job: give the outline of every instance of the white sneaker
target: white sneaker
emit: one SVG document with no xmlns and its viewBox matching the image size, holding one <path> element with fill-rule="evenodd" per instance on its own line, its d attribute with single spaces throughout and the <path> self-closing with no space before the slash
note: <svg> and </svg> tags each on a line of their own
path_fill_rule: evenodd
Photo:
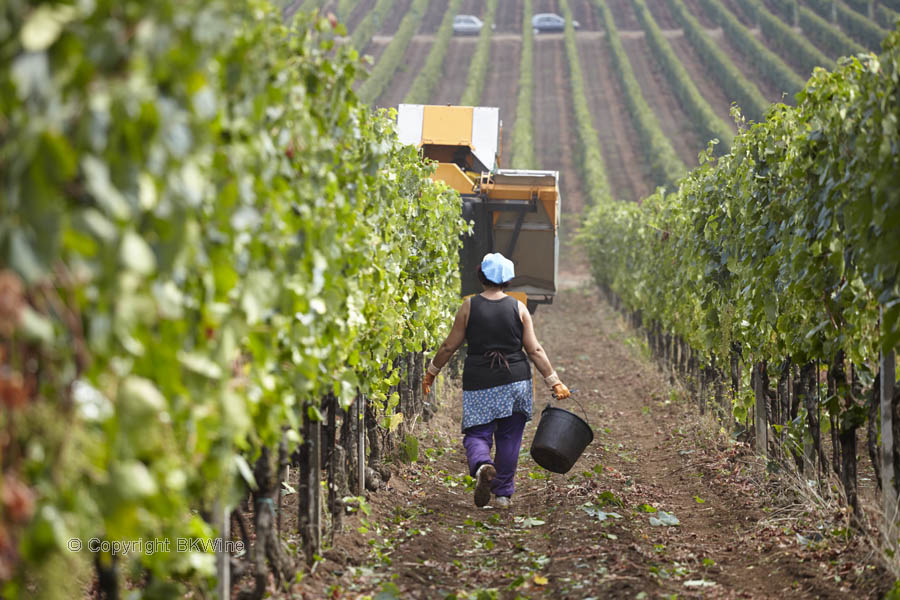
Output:
<svg viewBox="0 0 900 600">
<path fill-rule="evenodd" d="M 510 508 L 511 502 L 511 498 L 504 496 L 496 496 L 494 499 L 493 506 L 497 508 L 506 509 Z"/>
<path fill-rule="evenodd" d="M 496 470 L 493 465 L 486 463 L 480 466 L 476 472 L 476 486 L 474 492 L 474 502 L 477 507 L 483 507 L 489 503 L 491 496 L 491 482 L 496 474 Z"/>
</svg>

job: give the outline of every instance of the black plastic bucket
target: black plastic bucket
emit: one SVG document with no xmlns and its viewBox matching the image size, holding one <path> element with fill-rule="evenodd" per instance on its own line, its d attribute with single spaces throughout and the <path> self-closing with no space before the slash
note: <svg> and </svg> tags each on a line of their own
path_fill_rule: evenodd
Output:
<svg viewBox="0 0 900 600">
<path fill-rule="evenodd" d="M 570 411 L 548 405 L 543 411 L 530 450 L 531 455 L 537 464 L 546 469 L 553 472 L 563 474 L 569 471 L 586 448 L 593 441 L 593 431 L 586 421 Z"/>
</svg>

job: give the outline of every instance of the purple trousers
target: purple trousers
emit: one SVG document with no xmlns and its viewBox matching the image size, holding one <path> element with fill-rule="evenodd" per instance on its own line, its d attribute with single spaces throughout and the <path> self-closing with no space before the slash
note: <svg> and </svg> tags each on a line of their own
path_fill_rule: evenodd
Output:
<svg viewBox="0 0 900 600">
<path fill-rule="evenodd" d="M 486 463 L 495 465 L 497 473 L 492 482 L 492 492 L 497 496 L 512 496 L 514 489 L 514 480 L 524 429 L 527 419 L 525 414 L 513 412 L 510 416 L 465 429 L 463 442 L 466 452 L 470 475 L 474 477 L 478 468 Z M 491 447 L 496 440 L 496 455 L 493 461 L 491 457 Z"/>
</svg>

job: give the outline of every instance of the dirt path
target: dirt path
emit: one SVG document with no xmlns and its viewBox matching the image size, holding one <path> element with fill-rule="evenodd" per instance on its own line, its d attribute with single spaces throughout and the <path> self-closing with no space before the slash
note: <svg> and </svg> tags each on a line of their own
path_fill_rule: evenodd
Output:
<svg viewBox="0 0 900 600">
<path fill-rule="evenodd" d="M 534 135 L 537 145 L 535 152 L 538 163 L 535 168 L 560 171 L 560 182 L 562 198 L 562 212 L 567 213 L 579 213 L 585 204 L 580 180 L 578 159 L 575 155 L 578 145 L 577 134 L 572 110 L 568 68 L 563 41 L 538 36 L 535 40 L 534 53 Z"/>
<path fill-rule="evenodd" d="M 726 91 L 722 89 L 711 72 L 701 62 L 689 40 L 685 37 L 669 39 L 670 44 L 697 88 L 718 116 L 735 129 L 734 123 L 730 115 L 730 108 L 732 100 Z"/>
<path fill-rule="evenodd" d="M 424 34 L 433 34 L 437 33 L 445 13 L 448 7 L 449 0 L 432 0 L 429 3 L 419 28 L 418 32 Z"/>
<path fill-rule="evenodd" d="M 431 104 L 457 104 L 460 100 L 466 85 L 472 57 L 478 44 L 471 43 L 470 39 L 456 37 L 451 40 L 444 61 L 440 80 L 430 99 Z"/>
<path fill-rule="evenodd" d="M 572 0 L 569 3 L 575 20 L 579 22 L 579 31 L 599 31 L 603 30 L 603 24 L 598 14 L 598 12 L 592 0 Z"/>
<path fill-rule="evenodd" d="M 624 201 L 637 201 L 649 194 L 652 190 L 648 164 L 644 158 L 626 106 L 619 81 L 613 69 L 606 39 L 590 40 L 579 39 L 577 43 L 583 71 L 588 102 L 594 116 L 594 126 L 598 133 L 607 173 L 614 199 Z"/>
<path fill-rule="evenodd" d="M 496 106 L 500 108 L 499 115 L 503 125 L 502 134 L 502 153 L 500 167 L 505 168 L 510 168 L 514 145 L 513 135 L 516 117 L 516 109 L 521 51 L 521 42 L 517 40 L 497 40 L 492 37 L 492 42 L 490 63 L 480 104 L 486 106 Z"/>
<path fill-rule="evenodd" d="M 431 41 L 412 40 L 409 45 L 403 58 L 390 84 L 375 104 L 378 107 L 396 107 L 404 98 L 423 65 L 431 47 Z"/>
<path fill-rule="evenodd" d="M 437 417 L 420 431 L 420 459 L 412 465 L 397 465 L 388 489 L 370 497 L 370 514 L 352 524 L 357 533 L 340 537 L 319 566 L 315 590 L 308 597 L 354 598 L 383 591 L 383 598 L 444 598 L 455 592 L 458 598 L 548 598 L 559 599 L 660 597 L 745 598 L 879 598 L 886 584 L 876 571 L 859 565 L 864 553 L 858 543 L 803 546 L 795 534 L 814 535 L 773 511 L 770 499 L 758 493 L 760 470 L 739 445 L 697 424 L 695 408 L 683 401 L 643 351 L 644 345 L 588 284 L 561 291 L 552 307 L 542 307 L 536 315 L 537 332 L 561 376 L 573 388 L 596 434 L 593 442 L 567 475 L 551 474 L 537 466 L 527 453 L 536 424 L 527 426 L 512 509 L 475 508 L 460 442 L 458 392 L 452 391 Z M 547 394 L 537 385 L 535 421 L 547 402 Z M 660 510 L 676 517 L 677 526 L 654 525 L 654 520 L 667 518 Z M 581 413 L 571 401 L 564 406 Z"/>
<path fill-rule="evenodd" d="M 522 27 L 523 6 L 521 2 L 504 2 L 498 2 L 495 16 L 496 28 L 496 32 L 516 32 L 521 33 Z"/>
<path fill-rule="evenodd" d="M 395 0 L 385 19 L 377 33 L 381 35 L 393 35 L 398 28 L 400 23 L 412 4 L 412 0 Z"/>
<path fill-rule="evenodd" d="M 698 153 L 705 147 L 705 143 L 701 141 L 693 124 L 684 111 L 674 93 L 670 88 L 662 69 L 651 52 L 646 40 L 638 38 L 634 39 L 622 37 L 622 42 L 631 63 L 635 76 L 643 91 L 645 99 L 657 117 L 663 131 L 669 139 L 682 161 L 689 167 L 696 165 Z"/>
<path fill-rule="evenodd" d="M 352 33 L 357 28 L 360 23 L 373 8 L 376 3 L 376 0 L 362 0 L 356 4 L 347 17 L 345 23 L 348 33 Z"/>
</svg>

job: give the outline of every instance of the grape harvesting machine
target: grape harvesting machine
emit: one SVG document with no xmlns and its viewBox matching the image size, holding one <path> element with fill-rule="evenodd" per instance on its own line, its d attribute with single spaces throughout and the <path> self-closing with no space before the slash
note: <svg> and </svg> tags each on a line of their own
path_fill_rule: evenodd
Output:
<svg viewBox="0 0 900 600">
<path fill-rule="evenodd" d="M 560 200 L 558 171 L 510 169 L 501 169 L 502 147 L 502 125 L 497 107 L 448 106 L 401 104 L 398 109 L 398 135 L 401 142 L 418 147 L 424 156 L 439 163 L 432 178 L 442 181 L 460 193 L 463 202 L 462 215 L 473 227 L 472 233 L 464 238 L 461 253 L 461 292 L 464 296 L 482 291 L 475 271 L 485 253 L 499 252 L 513 261 L 517 273 L 507 291 L 525 302 L 532 313 L 539 304 L 550 304 L 555 294 L 558 265 L 558 235 Z"/>
</svg>

